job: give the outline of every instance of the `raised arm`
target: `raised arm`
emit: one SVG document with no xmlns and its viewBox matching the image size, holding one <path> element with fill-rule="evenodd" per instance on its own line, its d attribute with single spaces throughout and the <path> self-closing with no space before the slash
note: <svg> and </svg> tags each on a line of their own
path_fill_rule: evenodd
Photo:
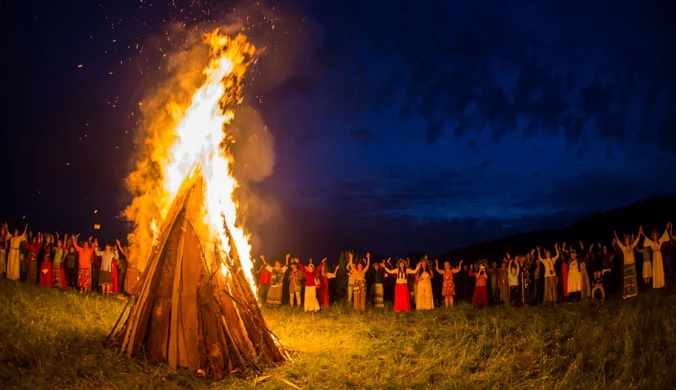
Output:
<svg viewBox="0 0 676 390">
<path fill-rule="evenodd" d="M 556 253 L 552 260 L 553 263 L 557 261 L 560 256 L 558 244 L 556 244 L 554 248 Z"/>
<path fill-rule="evenodd" d="M 116 243 L 117 249 L 121 252 L 124 257 L 128 259 L 128 253 L 121 245 L 119 239 L 115 241 L 117 242 Z"/>
<path fill-rule="evenodd" d="M 76 251 L 80 252 L 82 249 L 78 244 L 77 239 L 78 241 L 79 234 L 78 234 L 72 237 L 72 243 Z"/>
<path fill-rule="evenodd" d="M 416 274 L 419 270 L 421 266 L 422 262 L 418 262 L 416 268 L 414 269 L 407 268 L 407 274 Z"/>
<path fill-rule="evenodd" d="M 364 273 L 367 272 L 370 266 L 370 253 L 367 253 L 366 256 L 366 265 L 363 270 Z"/>
<path fill-rule="evenodd" d="M 536 248 L 537 249 L 538 261 L 542 262 L 544 260 L 541 256 L 541 249 L 538 245 Z"/>
<path fill-rule="evenodd" d="M 457 267 L 453 269 L 452 268 L 452 273 L 455 273 L 453 274 L 460 272 L 462 265 L 462 264 L 464 261 L 464 259 L 461 259 Z"/>
<path fill-rule="evenodd" d="M 438 259 L 435 259 L 435 270 L 440 274 L 444 274 L 444 272 L 439 268 L 438 263 Z"/>
<path fill-rule="evenodd" d="M 626 250 L 625 246 L 624 245 L 619 238 L 616 231 L 613 232 L 614 235 L 615 243 L 620 249 L 625 250 Z"/>
</svg>

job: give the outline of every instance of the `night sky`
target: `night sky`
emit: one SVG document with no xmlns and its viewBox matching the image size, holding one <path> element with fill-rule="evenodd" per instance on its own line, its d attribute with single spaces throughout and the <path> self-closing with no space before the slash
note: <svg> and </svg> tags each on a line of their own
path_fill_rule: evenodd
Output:
<svg viewBox="0 0 676 390">
<path fill-rule="evenodd" d="M 676 193 L 673 169 L 676 165 L 676 35 L 674 6 L 667 1 L 335 1 L 331 0 L 239 3 L 178 0 L 37 2 L 29 1 L 3 3 L 5 117 L 2 143 L 8 196 L 0 207 L 0 218 L 17 226 L 24 217 L 38 230 L 93 234 L 93 224 L 102 224 L 98 235 L 108 241 L 125 235 L 129 227 L 118 217 L 130 200 L 123 181 L 131 169 L 140 120 L 138 103 L 148 95 L 164 70 L 163 55 L 175 48 L 171 31 L 240 21 L 255 44 L 267 50 L 251 73 L 245 102 L 257 110 L 274 139 L 274 168 L 269 176 L 249 186 L 261 201 L 249 211 L 254 250 L 272 256 L 289 251 L 304 257 L 333 257 L 346 248 L 394 255 L 415 248 L 435 254 L 470 243 L 534 229 L 564 227 L 583 215 L 625 205 L 652 196 Z M 272 157 L 247 160 L 253 166 Z"/>
</svg>

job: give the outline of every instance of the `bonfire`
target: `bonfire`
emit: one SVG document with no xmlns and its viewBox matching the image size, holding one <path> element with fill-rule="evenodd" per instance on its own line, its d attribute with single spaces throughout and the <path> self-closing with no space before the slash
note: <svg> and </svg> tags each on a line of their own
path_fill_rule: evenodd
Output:
<svg viewBox="0 0 676 390">
<path fill-rule="evenodd" d="M 206 35 L 204 42 L 209 48 L 209 59 L 202 73 L 202 80 L 184 106 L 174 101 L 167 102 L 166 107 L 172 119 L 167 126 L 150 126 L 146 139 L 146 158 L 139 161 L 129 180 L 137 195 L 127 213 L 137 223 L 132 238 L 132 256 L 144 271 L 132 297 L 133 305 L 127 314 L 126 308 L 111 333 L 111 344 L 119 351 L 129 356 L 144 356 L 154 363 L 166 362 L 172 368 L 182 367 L 216 378 L 232 373 L 243 373 L 258 365 L 272 366 L 284 362 L 289 357 L 266 324 L 256 301 L 249 238 L 241 224 L 234 192 L 238 185 L 232 174 L 233 157 L 229 149 L 228 127 L 234 116 L 234 107 L 241 102 L 242 83 L 248 67 L 255 58 L 255 48 L 242 34 L 231 38 L 216 29 Z"/>
</svg>

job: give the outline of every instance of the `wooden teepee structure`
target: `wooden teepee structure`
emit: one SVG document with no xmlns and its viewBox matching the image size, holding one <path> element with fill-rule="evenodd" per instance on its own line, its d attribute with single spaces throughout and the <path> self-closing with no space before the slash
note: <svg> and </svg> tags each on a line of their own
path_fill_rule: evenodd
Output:
<svg viewBox="0 0 676 390">
<path fill-rule="evenodd" d="M 130 301 L 134 302 L 124 323 L 118 331 L 118 326 L 127 312 L 126 307 L 109 335 L 109 343 L 120 352 L 130 356 L 144 356 L 153 363 L 165 362 L 172 368 L 183 367 L 219 379 L 230 373 L 243 373 L 255 366 L 270 366 L 280 364 L 289 357 L 265 323 L 251 287 L 246 279 L 233 240 L 229 237 L 231 250 L 227 259 L 221 259 L 215 249 L 203 246 L 206 242 L 200 239 L 200 232 L 205 227 L 200 213 L 203 203 L 203 178 L 198 171 L 185 181 L 178 193 L 162 226 L 159 239 L 147 263 L 146 269 Z M 220 270 L 223 263 L 228 271 L 225 276 Z"/>
</svg>

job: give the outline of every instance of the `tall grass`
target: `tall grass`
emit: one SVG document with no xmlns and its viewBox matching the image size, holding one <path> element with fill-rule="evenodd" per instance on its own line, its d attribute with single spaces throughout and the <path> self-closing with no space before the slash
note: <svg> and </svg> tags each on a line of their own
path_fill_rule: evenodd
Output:
<svg viewBox="0 0 676 390">
<path fill-rule="evenodd" d="M 140 359 L 127 359 L 104 347 L 102 343 L 125 303 L 114 298 L 43 289 L 0 280 L 0 382 L 4 388 L 64 389 L 230 388 L 292 389 L 289 383 L 304 389 L 450 388 L 455 389 L 506 388 L 588 389 L 603 388 L 669 389 L 675 387 L 676 335 L 675 292 L 653 292 L 629 301 L 591 302 L 524 308 L 497 307 L 474 311 L 468 304 L 426 312 L 395 313 L 389 308 L 357 313 L 341 303 L 319 313 L 310 314 L 288 307 L 264 310 L 265 319 L 291 353 L 294 361 L 281 367 L 215 382 L 200 378 L 185 370 L 173 372 L 165 366 L 153 366 Z"/>
</svg>

